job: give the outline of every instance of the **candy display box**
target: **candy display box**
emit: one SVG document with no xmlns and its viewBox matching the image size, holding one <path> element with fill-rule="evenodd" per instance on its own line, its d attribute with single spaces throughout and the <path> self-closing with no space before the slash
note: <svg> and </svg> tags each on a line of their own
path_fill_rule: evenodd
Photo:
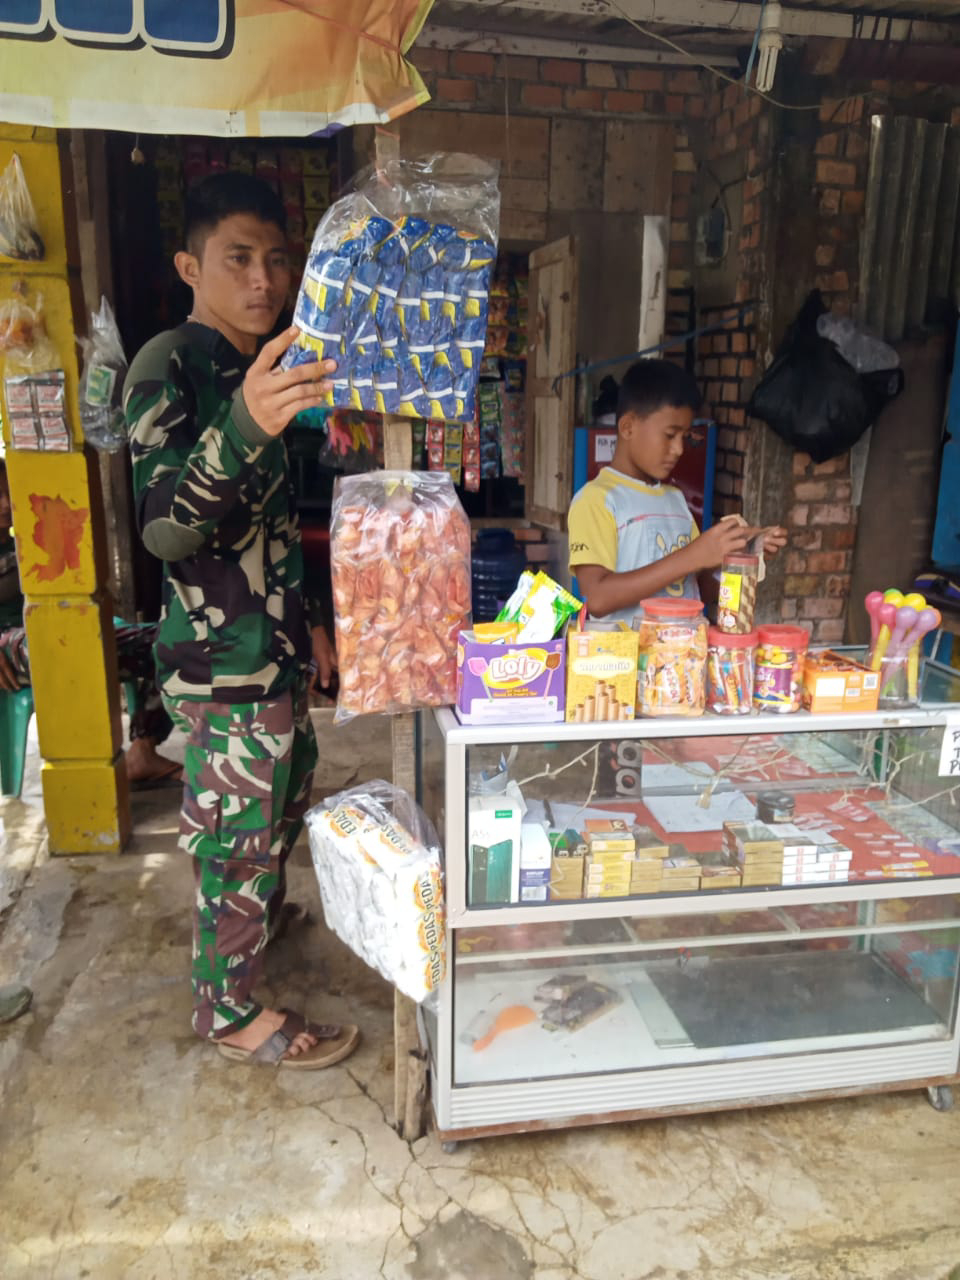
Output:
<svg viewBox="0 0 960 1280">
<path fill-rule="evenodd" d="M 490 644 L 477 642 L 470 631 L 460 633 L 457 652 L 457 688 L 456 715 L 462 724 L 494 724 L 551 723 L 563 721 L 565 709 L 565 639 L 561 638 L 539 643 Z"/>
</svg>

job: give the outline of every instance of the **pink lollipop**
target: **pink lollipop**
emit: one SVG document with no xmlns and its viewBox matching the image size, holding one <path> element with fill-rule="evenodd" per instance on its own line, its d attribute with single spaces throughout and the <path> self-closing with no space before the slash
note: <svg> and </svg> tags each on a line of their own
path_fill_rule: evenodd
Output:
<svg viewBox="0 0 960 1280">
<path fill-rule="evenodd" d="M 896 611 L 896 619 L 892 631 L 888 654 L 892 658 L 901 658 L 905 655 L 909 647 L 906 641 L 906 637 L 917 622 L 918 615 L 916 610 L 909 606 L 899 606 Z"/>
<path fill-rule="evenodd" d="M 467 660 L 467 667 L 471 674 L 481 679 L 486 695 L 489 700 L 493 701 L 493 695 L 484 677 L 487 670 L 487 664 L 485 659 L 475 655 Z"/>
<path fill-rule="evenodd" d="M 915 616 L 910 630 L 903 640 L 903 651 L 907 651 L 927 634 L 935 629 L 940 625 L 941 617 L 938 611 L 930 606 L 918 612 L 911 609 Z M 901 614 L 906 611 L 903 607 L 900 611 Z"/>
<path fill-rule="evenodd" d="M 874 591 L 867 594 L 865 598 L 865 607 L 871 622 L 871 644 L 876 642 L 879 629 L 879 623 L 877 615 L 877 611 L 884 602 L 884 597 L 882 592 L 878 591 Z"/>
</svg>

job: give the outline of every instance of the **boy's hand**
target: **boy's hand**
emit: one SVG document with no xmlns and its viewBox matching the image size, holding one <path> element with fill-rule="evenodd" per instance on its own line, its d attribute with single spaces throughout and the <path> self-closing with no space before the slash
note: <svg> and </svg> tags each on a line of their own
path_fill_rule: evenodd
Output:
<svg viewBox="0 0 960 1280">
<path fill-rule="evenodd" d="M 745 552 L 751 538 L 757 532 L 734 517 L 728 517 L 721 520 L 690 543 L 688 548 L 694 563 L 694 572 L 719 568 L 726 556 Z"/>
<path fill-rule="evenodd" d="M 772 527 L 764 531 L 763 544 L 763 548 L 765 555 L 770 556 L 777 554 L 786 544 L 788 540 L 788 536 L 786 530 L 781 527 Z"/>
<path fill-rule="evenodd" d="M 243 385 L 243 397 L 247 408 L 257 425 L 268 435 L 279 436 L 299 412 L 320 406 L 333 385 L 325 376 L 335 371 L 337 362 L 331 360 L 302 364 L 284 372 L 273 367 L 298 335 L 297 327 L 292 327 L 265 344 L 246 374 Z"/>
</svg>

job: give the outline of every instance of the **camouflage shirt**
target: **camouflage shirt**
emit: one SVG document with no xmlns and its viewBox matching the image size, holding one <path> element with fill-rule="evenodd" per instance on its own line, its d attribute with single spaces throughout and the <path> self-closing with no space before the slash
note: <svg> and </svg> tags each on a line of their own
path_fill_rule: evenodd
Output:
<svg viewBox="0 0 960 1280">
<path fill-rule="evenodd" d="M 148 342 L 133 361 L 124 387 L 124 408 L 129 431 L 138 524 L 147 549 L 164 561 L 163 605 L 156 646 L 157 680 L 167 696 L 237 703 L 272 698 L 292 685 L 311 659 L 307 622 L 320 623 L 319 608 L 307 609 L 303 591 L 304 570 L 299 527 L 284 440 L 267 435 L 253 420 L 242 398 L 242 382 L 251 359 L 240 354 L 216 329 L 189 322 Z"/>
</svg>

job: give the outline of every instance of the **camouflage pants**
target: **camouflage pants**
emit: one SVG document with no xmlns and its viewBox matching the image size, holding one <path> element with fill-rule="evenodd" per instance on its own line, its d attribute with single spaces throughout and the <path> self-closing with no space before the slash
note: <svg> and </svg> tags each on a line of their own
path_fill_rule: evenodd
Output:
<svg viewBox="0 0 960 1280">
<path fill-rule="evenodd" d="M 251 996 L 262 974 L 263 955 L 270 929 L 284 902 L 286 861 L 301 830 L 309 799 L 318 750 L 310 716 L 306 684 L 276 699 L 244 704 L 165 699 L 173 720 L 187 735 L 180 845 L 193 856 L 195 887 L 192 975 L 195 1031 L 204 1038 L 220 1039 L 252 1022 L 262 1008 Z"/>
<path fill-rule="evenodd" d="M 169 736 L 172 727 L 156 683 L 156 671 L 153 650 L 157 628 L 157 623 L 115 625 L 119 680 L 123 683 L 132 682 L 137 686 L 137 707 L 130 709 L 130 739 L 149 738 L 158 746 Z M 23 688 L 32 684 L 25 627 L 20 626 L 0 631 L 0 647 L 10 663 Z"/>
</svg>

